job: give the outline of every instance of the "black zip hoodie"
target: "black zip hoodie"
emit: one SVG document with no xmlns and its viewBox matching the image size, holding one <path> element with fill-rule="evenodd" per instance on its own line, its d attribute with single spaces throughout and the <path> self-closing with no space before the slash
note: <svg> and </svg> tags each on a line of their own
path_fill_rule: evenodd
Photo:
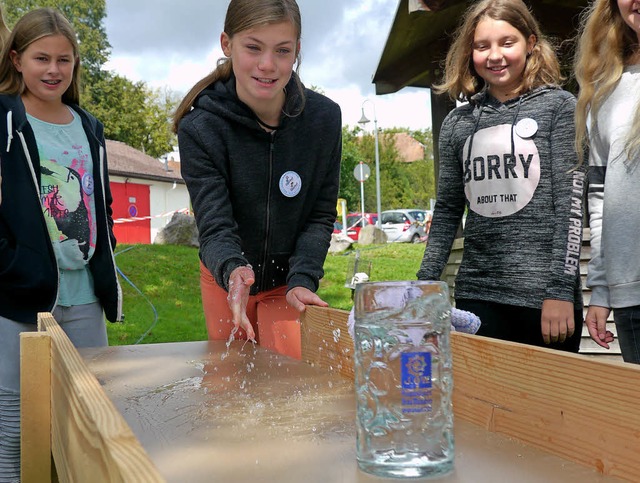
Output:
<svg viewBox="0 0 640 483">
<path fill-rule="evenodd" d="M 22 323 L 37 323 L 37 312 L 50 312 L 56 304 L 59 279 L 57 263 L 43 213 L 40 197 L 40 159 L 33 130 L 28 122 L 24 106 L 19 96 L 0 95 L 0 158 L 2 199 L 0 205 L 0 316 Z M 90 147 L 94 168 L 97 233 L 96 248 L 89 265 L 94 281 L 94 289 L 109 321 L 122 320 L 122 293 L 118 282 L 113 252 L 116 242 L 112 229 L 113 224 L 111 206 L 112 199 L 109 186 L 103 127 L 95 118 L 75 104 L 70 106 L 80 116 Z"/>
<path fill-rule="evenodd" d="M 253 111 L 236 97 L 235 77 L 214 83 L 199 96 L 192 111 L 181 120 L 178 134 L 182 174 L 189 191 L 200 236 L 200 258 L 222 288 L 226 290 L 230 273 L 239 266 L 251 264 L 257 279 L 250 291 L 254 294 L 287 284 L 289 289 L 300 285 L 316 292 L 321 277 L 336 214 L 336 205 L 339 185 L 341 150 L 341 113 L 338 105 L 324 96 L 304 88 L 306 103 L 302 104 L 294 73 L 286 88 L 287 96 L 279 127 L 271 134 L 261 128 Z"/>
</svg>

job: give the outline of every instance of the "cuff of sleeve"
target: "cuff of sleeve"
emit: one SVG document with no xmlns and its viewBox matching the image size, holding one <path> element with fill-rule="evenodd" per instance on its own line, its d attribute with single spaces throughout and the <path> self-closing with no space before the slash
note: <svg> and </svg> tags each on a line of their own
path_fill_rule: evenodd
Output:
<svg viewBox="0 0 640 483">
<path fill-rule="evenodd" d="M 597 286 L 592 288 L 592 290 L 590 298 L 589 305 L 599 306 L 604 307 L 610 307 L 610 300 L 608 287 L 604 286 Z"/>
<path fill-rule="evenodd" d="M 306 288 L 315 293 L 318 288 L 318 282 L 311 277 L 304 274 L 298 273 L 290 276 L 287 283 L 288 287 L 288 291 L 296 287 L 302 287 Z"/>
<path fill-rule="evenodd" d="M 423 281 L 438 281 L 441 279 L 433 273 L 427 270 L 420 269 L 416 274 L 417 279 Z"/>
<path fill-rule="evenodd" d="M 249 263 L 245 260 L 240 258 L 232 258 L 225 262 L 221 271 L 222 280 L 216 280 L 219 285 L 226 291 L 228 291 L 228 285 L 230 274 L 237 268 L 241 266 L 245 266 Z"/>
</svg>

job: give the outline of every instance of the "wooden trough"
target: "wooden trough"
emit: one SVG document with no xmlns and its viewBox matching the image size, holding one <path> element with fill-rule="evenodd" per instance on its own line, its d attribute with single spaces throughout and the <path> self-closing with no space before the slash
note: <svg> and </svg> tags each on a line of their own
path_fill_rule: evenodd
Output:
<svg viewBox="0 0 640 483">
<path fill-rule="evenodd" d="M 126 422 L 122 412 L 137 390 L 136 384 L 150 384 L 149 398 L 164 398 L 149 380 L 161 374 L 160 383 L 189 380 L 202 373 L 192 362 L 210 359 L 224 343 L 199 342 L 116 347 L 87 351 L 80 355 L 50 314 L 40 315 L 40 332 L 22 334 L 22 483 L 58 481 L 69 482 L 147 482 L 182 481 L 191 475 L 181 473 L 172 479 L 157 468 L 180 460 L 179 446 L 168 445 L 170 453 L 155 451 L 148 441 L 158 439 L 152 430 L 143 449 L 138 431 L 151 420 L 139 421 L 140 413 L 130 413 Z M 640 413 L 637 407 L 640 389 L 640 367 L 636 366 L 456 333 L 451 335 L 454 364 L 454 409 L 459 428 L 468 436 L 470 427 L 519 441 L 566 463 L 610 481 L 608 477 L 640 481 Z M 307 364 L 259 349 L 255 369 L 246 377 L 256 377 L 259 362 L 262 370 L 271 367 L 275 377 L 289 377 L 308 392 L 309 402 L 317 399 L 309 385 L 336 379 L 329 371 L 353 379 L 353 343 L 347 331 L 347 311 L 309 307 L 302 319 L 302 355 Z M 238 479 L 238 468 L 264 476 L 269 469 L 275 481 L 298 481 L 295 471 L 304 472 L 308 483 L 322 480 L 328 465 L 321 461 L 334 461 L 331 469 L 345 481 L 374 481 L 356 471 L 353 435 L 345 434 L 323 445 L 312 436 L 294 446 L 310 445 L 320 468 L 306 468 L 284 458 L 291 466 L 286 474 L 274 466 L 273 459 L 264 455 L 259 466 L 229 458 L 204 471 L 230 471 L 237 479 L 224 478 L 215 481 L 257 481 Z M 339 394 L 326 406 L 326 416 L 352 417 L 353 394 Z M 191 394 L 189 406 L 208 405 L 215 397 L 230 398 L 228 386 L 219 396 L 203 382 Z M 211 450 L 228 449 L 227 441 L 212 440 L 223 429 L 198 426 L 211 438 L 201 449 L 205 462 L 212 459 Z M 270 440 L 267 432 L 248 431 L 250 435 L 262 434 L 264 441 L 254 441 L 254 451 L 284 451 L 288 441 Z M 176 414 L 171 407 L 164 420 L 151 403 L 138 406 L 139 411 L 153 410 L 158 424 L 154 431 L 169 431 L 171 444 L 176 436 L 170 432 L 169 424 Z M 478 464 L 459 466 L 460 475 L 478 472 Z M 231 421 L 224 420 L 226 431 L 236 431 Z M 123 391 L 119 394 L 111 390 L 116 383 Z M 185 394 L 176 403 L 183 409 Z M 218 354 L 215 364 L 225 368 Z M 113 370 L 112 361 L 118 361 L 119 370 Z M 245 393 L 236 386 L 236 397 Z M 175 371 L 175 379 L 165 373 Z M 449 481 L 460 481 L 454 474 Z"/>
</svg>

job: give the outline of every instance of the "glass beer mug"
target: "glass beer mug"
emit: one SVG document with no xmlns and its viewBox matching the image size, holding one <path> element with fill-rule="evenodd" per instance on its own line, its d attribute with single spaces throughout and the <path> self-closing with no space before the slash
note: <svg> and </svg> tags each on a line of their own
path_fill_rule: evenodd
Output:
<svg viewBox="0 0 640 483">
<path fill-rule="evenodd" d="M 357 459 L 360 470 L 383 477 L 419 477 L 443 475 L 453 470 L 454 451 L 452 397 L 452 365 L 450 349 L 451 307 L 446 283 L 425 281 L 365 282 L 356 286 L 354 302 L 355 328 L 355 385 L 357 404 Z"/>
</svg>

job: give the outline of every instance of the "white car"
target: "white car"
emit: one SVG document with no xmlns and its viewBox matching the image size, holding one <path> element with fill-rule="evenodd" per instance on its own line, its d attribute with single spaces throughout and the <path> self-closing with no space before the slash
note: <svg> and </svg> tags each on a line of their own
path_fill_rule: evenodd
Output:
<svg viewBox="0 0 640 483">
<path fill-rule="evenodd" d="M 398 209 L 394 210 L 386 210 L 381 213 L 381 227 L 387 236 L 389 242 L 407 242 L 416 243 L 426 240 L 426 223 L 429 218 L 429 212 L 425 210 L 415 209 Z"/>
</svg>

